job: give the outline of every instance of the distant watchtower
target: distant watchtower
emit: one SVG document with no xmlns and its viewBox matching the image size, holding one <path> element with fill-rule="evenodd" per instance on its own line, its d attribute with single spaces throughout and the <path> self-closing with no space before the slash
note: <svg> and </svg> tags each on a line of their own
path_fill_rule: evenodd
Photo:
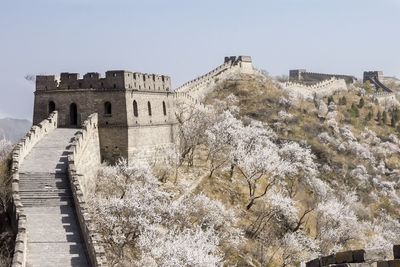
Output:
<svg viewBox="0 0 400 267">
<path fill-rule="evenodd" d="M 174 142 L 175 104 L 171 90 L 171 78 L 165 75 L 147 74 L 122 70 L 107 71 L 103 79 L 97 72 L 89 72 L 81 79 L 77 73 L 61 73 L 60 79 L 56 80 L 54 75 L 36 76 L 36 85 L 33 123 L 36 124 L 47 118 L 52 111 L 58 110 L 59 126 L 72 128 L 77 127 L 91 114 L 95 112 L 99 114 L 99 125 L 100 143 L 103 159 L 112 160 L 122 156 L 129 159 L 136 153 L 143 150 L 148 150 L 155 146 L 172 144 Z"/>
<path fill-rule="evenodd" d="M 363 75 L 363 81 L 364 83 L 368 81 L 374 85 L 376 90 L 382 90 L 386 92 L 392 92 L 392 90 L 386 86 L 383 82 L 384 80 L 384 76 L 382 71 L 365 71 Z"/>
<path fill-rule="evenodd" d="M 382 81 L 384 77 L 383 72 L 381 71 L 365 71 L 363 74 L 363 81 L 364 83 L 371 80 L 372 79 L 377 79 Z"/>
<path fill-rule="evenodd" d="M 242 73 L 246 73 L 251 74 L 253 71 L 252 58 L 249 56 L 228 56 L 224 58 L 224 63 L 231 63 L 233 67 L 234 66 L 239 66 L 241 70 Z"/>
</svg>

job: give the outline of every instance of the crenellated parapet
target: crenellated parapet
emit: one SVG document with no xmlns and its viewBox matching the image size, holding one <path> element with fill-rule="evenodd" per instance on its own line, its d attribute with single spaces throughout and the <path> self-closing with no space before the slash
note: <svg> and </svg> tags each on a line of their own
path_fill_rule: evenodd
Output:
<svg viewBox="0 0 400 267">
<path fill-rule="evenodd" d="M 304 83 L 309 84 L 317 83 L 322 81 L 332 79 L 332 78 L 341 79 L 345 80 L 347 84 L 351 84 L 357 81 L 356 77 L 350 75 L 332 74 L 328 74 L 312 72 L 308 72 L 304 69 L 298 69 L 294 70 L 290 70 L 289 73 L 289 80 L 291 81 L 295 81 Z"/>
<path fill-rule="evenodd" d="M 330 78 L 332 79 L 322 81 L 312 85 L 306 85 L 299 83 L 295 82 L 291 82 L 291 81 L 283 83 L 284 88 L 297 87 L 303 88 L 308 90 L 313 89 L 317 89 L 324 88 L 335 83 L 338 79 L 334 78 Z"/>
<path fill-rule="evenodd" d="M 96 72 L 90 72 L 85 74 L 81 80 L 78 73 L 69 73 L 65 72 L 60 74 L 60 79 L 57 81 L 54 75 L 40 75 L 36 76 L 36 91 L 49 90 L 87 89 L 110 90 L 126 90 L 149 91 L 171 91 L 171 79 L 169 76 L 154 74 L 150 74 L 120 70 L 112 70 L 106 72 L 104 77 L 102 78 L 100 74 Z"/>
<path fill-rule="evenodd" d="M 311 85 L 307 85 L 295 82 L 290 82 L 280 83 L 281 88 L 290 94 L 298 98 L 312 100 L 316 96 L 321 97 L 328 96 L 340 91 L 344 91 L 348 90 L 345 80 L 341 79 L 337 79 L 333 77 L 333 78 Z"/>
<path fill-rule="evenodd" d="M 382 97 L 393 97 L 391 96 L 395 97 L 395 93 L 391 92 L 376 92 L 372 94 L 372 96 L 377 98 Z"/>
<path fill-rule="evenodd" d="M 392 92 L 383 91 L 381 92 L 376 92 L 371 95 L 370 96 L 370 97 L 373 101 L 386 108 L 390 108 L 397 107 L 400 105 L 399 99 L 398 101 L 397 96 L 396 94 Z"/>
<path fill-rule="evenodd" d="M 96 231 L 96 227 L 92 219 L 88 209 L 87 198 L 94 193 L 94 187 L 96 183 L 97 172 L 101 162 L 98 129 L 98 116 L 96 113 L 89 116 L 87 120 L 82 125 L 82 129 L 76 133 L 74 138 L 69 148 L 70 154 L 68 157 L 68 176 L 70 181 L 72 193 L 74 200 L 76 213 L 81 231 L 87 250 L 91 266 L 95 267 L 108 266 L 104 248 L 101 241 L 101 235 Z"/>
<path fill-rule="evenodd" d="M 187 92 L 192 91 L 197 89 L 195 88 L 201 87 L 205 84 L 212 82 L 216 78 L 229 72 L 235 71 L 239 71 L 243 73 L 248 73 L 250 74 L 254 72 L 254 69 L 252 64 L 252 60 L 250 56 L 230 56 L 224 58 L 224 63 L 215 68 L 207 73 L 185 83 L 179 87 L 174 90 L 177 92 Z"/>
<path fill-rule="evenodd" d="M 27 243 L 27 235 L 26 226 L 27 228 L 26 216 L 19 192 L 19 183 L 20 179 L 19 172 L 20 167 L 25 158 L 36 144 L 45 136 L 57 128 L 58 124 L 57 125 L 58 116 L 57 112 L 52 112 L 47 119 L 41 122 L 37 125 L 33 126 L 23 139 L 16 145 L 12 153 L 12 198 L 13 216 L 12 221 L 13 227 L 17 234 L 16 236 L 12 267 L 22 267 L 26 265 Z"/>
</svg>

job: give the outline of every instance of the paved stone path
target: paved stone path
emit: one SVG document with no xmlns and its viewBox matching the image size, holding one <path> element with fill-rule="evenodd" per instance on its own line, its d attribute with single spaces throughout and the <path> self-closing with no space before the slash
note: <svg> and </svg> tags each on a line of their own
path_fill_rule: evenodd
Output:
<svg viewBox="0 0 400 267">
<path fill-rule="evenodd" d="M 85 247 L 80 235 L 80 232 L 75 213 L 71 191 L 68 179 L 66 175 L 66 168 L 67 154 L 66 147 L 76 131 L 76 129 L 61 129 L 59 128 L 46 136 L 39 142 L 26 157 L 19 169 L 20 177 L 20 192 L 21 198 L 27 218 L 27 232 L 28 236 L 27 251 L 27 267 L 58 267 L 71 266 L 78 267 L 89 266 L 85 253 Z"/>
</svg>

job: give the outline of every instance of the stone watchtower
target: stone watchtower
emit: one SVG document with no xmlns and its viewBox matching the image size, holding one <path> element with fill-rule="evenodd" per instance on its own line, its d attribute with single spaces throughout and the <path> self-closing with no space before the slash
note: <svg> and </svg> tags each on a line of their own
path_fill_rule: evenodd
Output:
<svg viewBox="0 0 400 267">
<path fill-rule="evenodd" d="M 33 123 L 37 124 L 48 117 L 51 112 L 57 110 L 59 115 L 59 126 L 69 128 L 78 127 L 91 113 L 99 113 L 99 132 L 102 157 L 106 160 L 114 160 L 120 156 L 130 159 L 136 153 L 142 151 L 148 151 L 156 146 L 174 144 L 175 107 L 174 95 L 171 89 L 171 78 L 164 75 L 146 74 L 121 70 L 107 71 L 103 78 L 96 72 L 86 73 L 81 80 L 78 73 L 61 73 L 59 82 L 54 75 L 45 76 L 41 75 L 36 77 L 36 86 L 34 108 Z"/>
</svg>

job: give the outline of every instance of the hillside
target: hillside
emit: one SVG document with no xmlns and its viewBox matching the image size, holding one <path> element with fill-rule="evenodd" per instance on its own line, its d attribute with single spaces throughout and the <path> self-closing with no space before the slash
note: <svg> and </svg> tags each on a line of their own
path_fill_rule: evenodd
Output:
<svg viewBox="0 0 400 267">
<path fill-rule="evenodd" d="M 386 247 L 400 239 L 398 183 L 400 174 L 399 110 L 393 108 L 386 110 L 366 95 L 364 89 L 355 87 L 328 97 L 306 101 L 287 95 L 275 80 L 259 75 L 239 75 L 218 81 L 203 101 L 208 105 L 180 103 L 177 110 L 180 144 L 178 151 L 169 148 L 161 149 L 154 155 L 156 160 L 146 163 L 141 160 L 134 163 L 120 162 L 115 166 L 105 166 L 100 173 L 96 196 L 90 202 L 98 226 L 103 236 L 109 260 L 117 266 L 230 266 L 294 266 L 317 256 L 347 249 Z"/>
<path fill-rule="evenodd" d="M 5 118 L 1 119 L 0 120 L 0 139 L 5 139 L 10 141 L 14 143 L 18 142 L 26 133 L 30 128 L 32 124 L 30 121 L 21 119 Z"/>
<path fill-rule="evenodd" d="M 342 244 L 336 243 L 337 248 L 327 246 L 323 248 L 320 243 L 320 252 L 329 253 L 340 250 L 379 247 L 397 241 L 389 235 L 399 236 L 398 223 L 399 214 L 398 182 L 400 177 L 399 114 L 397 109 L 386 110 L 370 99 L 367 95 L 361 96 L 362 89 L 354 88 L 348 92 L 336 93 L 332 97 L 311 101 L 305 101 L 291 98 L 280 90 L 276 83 L 271 80 L 266 81 L 243 75 L 240 79 L 224 82 L 206 97 L 206 103 L 212 105 L 221 100 L 227 99 L 230 94 L 236 95 L 240 111 L 238 115 L 242 120 L 255 119 L 267 123 L 277 135 L 279 142 L 293 141 L 309 145 L 311 152 L 315 157 L 314 161 L 318 164 L 318 178 L 322 180 L 343 205 L 335 216 L 339 217 L 351 215 L 354 224 L 345 226 L 338 222 L 333 229 L 335 235 L 341 235 L 341 227 L 350 227 L 346 230 L 357 232 L 356 236 L 347 236 Z M 317 212 L 311 211 L 303 228 L 313 236 L 318 236 L 318 221 L 316 221 Z M 313 209 L 313 204 L 309 203 L 307 192 L 302 187 L 294 199 L 306 210 Z M 326 208 L 334 208 L 335 203 L 331 202 Z M 341 218 L 349 224 L 348 218 Z M 373 227 L 380 228 L 374 233 Z M 389 229 L 395 232 L 388 235 Z M 209 190 L 207 184 L 203 190 Z M 370 224 L 379 226 L 366 226 Z"/>
</svg>

